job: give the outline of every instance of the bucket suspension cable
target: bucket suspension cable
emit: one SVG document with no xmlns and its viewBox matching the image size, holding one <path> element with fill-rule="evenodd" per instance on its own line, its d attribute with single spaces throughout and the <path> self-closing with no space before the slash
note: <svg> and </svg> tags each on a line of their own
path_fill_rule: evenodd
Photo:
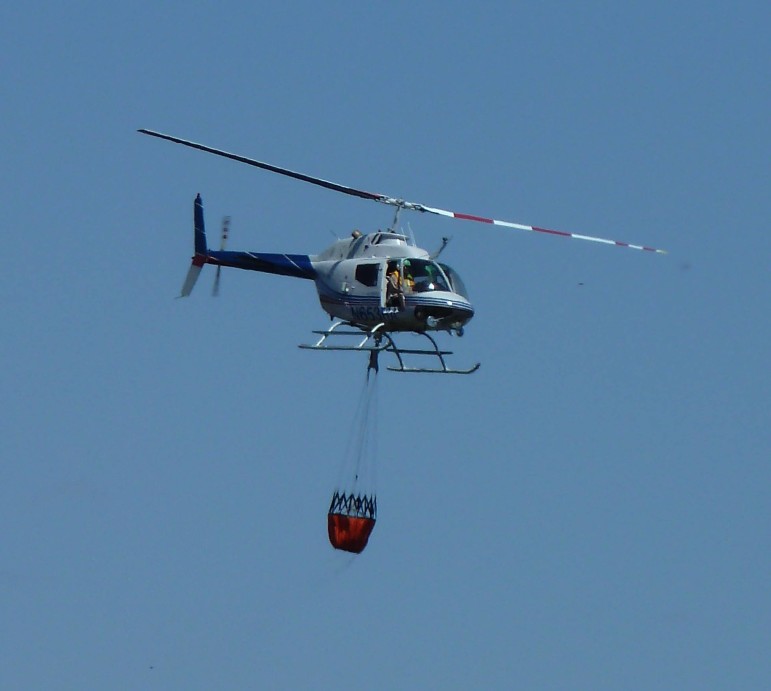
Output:
<svg viewBox="0 0 771 691">
<path fill-rule="evenodd" d="M 378 418 L 376 377 L 368 369 L 364 386 L 361 392 L 347 448 L 336 487 L 328 511 L 328 531 L 330 542 L 335 549 L 356 553 L 363 551 L 374 527 L 377 515 L 377 501 L 375 492 Z"/>
<path fill-rule="evenodd" d="M 343 457 L 338 470 L 337 489 L 356 489 L 361 484 L 363 489 L 374 489 L 374 472 L 377 452 L 378 414 L 377 378 L 368 371 L 366 380 L 360 391 L 350 428 L 350 432 Z"/>
</svg>

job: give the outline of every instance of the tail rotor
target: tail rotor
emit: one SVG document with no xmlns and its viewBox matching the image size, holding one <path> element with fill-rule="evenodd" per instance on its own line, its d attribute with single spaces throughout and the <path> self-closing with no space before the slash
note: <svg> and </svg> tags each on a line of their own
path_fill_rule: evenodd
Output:
<svg viewBox="0 0 771 691">
<path fill-rule="evenodd" d="M 208 252 L 204 220 L 203 206 L 200 194 L 198 194 L 194 202 L 194 244 L 195 252 L 179 296 L 180 298 L 189 296 L 192 291 L 200 273 L 202 268 L 207 261 L 208 257 Z"/>
<path fill-rule="evenodd" d="M 220 251 L 224 251 L 228 237 L 230 224 L 230 216 L 223 217 Z M 221 265 L 217 265 L 216 273 L 212 291 L 212 295 L 216 298 L 219 294 L 220 281 L 221 271 Z"/>
</svg>

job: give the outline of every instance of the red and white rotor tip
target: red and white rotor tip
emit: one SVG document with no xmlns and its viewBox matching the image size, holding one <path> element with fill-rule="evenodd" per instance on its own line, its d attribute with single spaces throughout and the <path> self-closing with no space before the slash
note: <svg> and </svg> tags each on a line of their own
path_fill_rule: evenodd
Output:
<svg viewBox="0 0 771 691">
<path fill-rule="evenodd" d="M 519 230 L 536 232 L 611 245 L 652 252 L 666 255 L 666 250 L 609 239 L 528 225 L 493 219 L 469 214 L 459 213 L 437 208 L 420 205 L 414 205 L 418 210 L 443 216 L 489 224 Z"/>
</svg>

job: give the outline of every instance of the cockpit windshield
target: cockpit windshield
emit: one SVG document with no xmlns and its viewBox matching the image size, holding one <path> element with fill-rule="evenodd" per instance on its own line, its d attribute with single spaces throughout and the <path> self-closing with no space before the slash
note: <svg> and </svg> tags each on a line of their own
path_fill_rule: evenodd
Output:
<svg viewBox="0 0 771 691">
<path fill-rule="evenodd" d="M 407 289 L 413 292 L 444 291 L 451 291 L 450 283 L 447 277 L 437 263 L 428 260 L 420 259 L 405 259 L 403 262 L 403 277 Z"/>
<path fill-rule="evenodd" d="M 438 265 L 442 268 L 449 281 L 452 291 L 467 299 L 468 299 L 468 293 L 463 281 L 457 272 L 447 265 L 443 264 Z"/>
</svg>

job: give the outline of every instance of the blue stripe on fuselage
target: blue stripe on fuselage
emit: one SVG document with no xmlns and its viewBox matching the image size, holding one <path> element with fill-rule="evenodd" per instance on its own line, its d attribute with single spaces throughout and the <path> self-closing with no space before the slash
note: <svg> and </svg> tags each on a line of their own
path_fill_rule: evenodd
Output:
<svg viewBox="0 0 771 691">
<path fill-rule="evenodd" d="M 224 266 L 307 279 L 316 279 L 316 272 L 308 255 L 260 253 L 255 252 L 213 251 L 208 254 L 207 263 Z"/>
<path fill-rule="evenodd" d="M 473 313 L 473 306 L 467 301 L 454 294 L 442 292 L 443 297 L 436 297 L 430 293 L 418 293 L 404 296 L 407 307 L 426 306 L 449 307 L 467 311 Z M 331 303 L 342 305 L 380 305 L 380 298 L 375 295 L 367 295 L 359 296 L 332 290 L 329 286 L 316 284 L 320 296 Z"/>
</svg>

